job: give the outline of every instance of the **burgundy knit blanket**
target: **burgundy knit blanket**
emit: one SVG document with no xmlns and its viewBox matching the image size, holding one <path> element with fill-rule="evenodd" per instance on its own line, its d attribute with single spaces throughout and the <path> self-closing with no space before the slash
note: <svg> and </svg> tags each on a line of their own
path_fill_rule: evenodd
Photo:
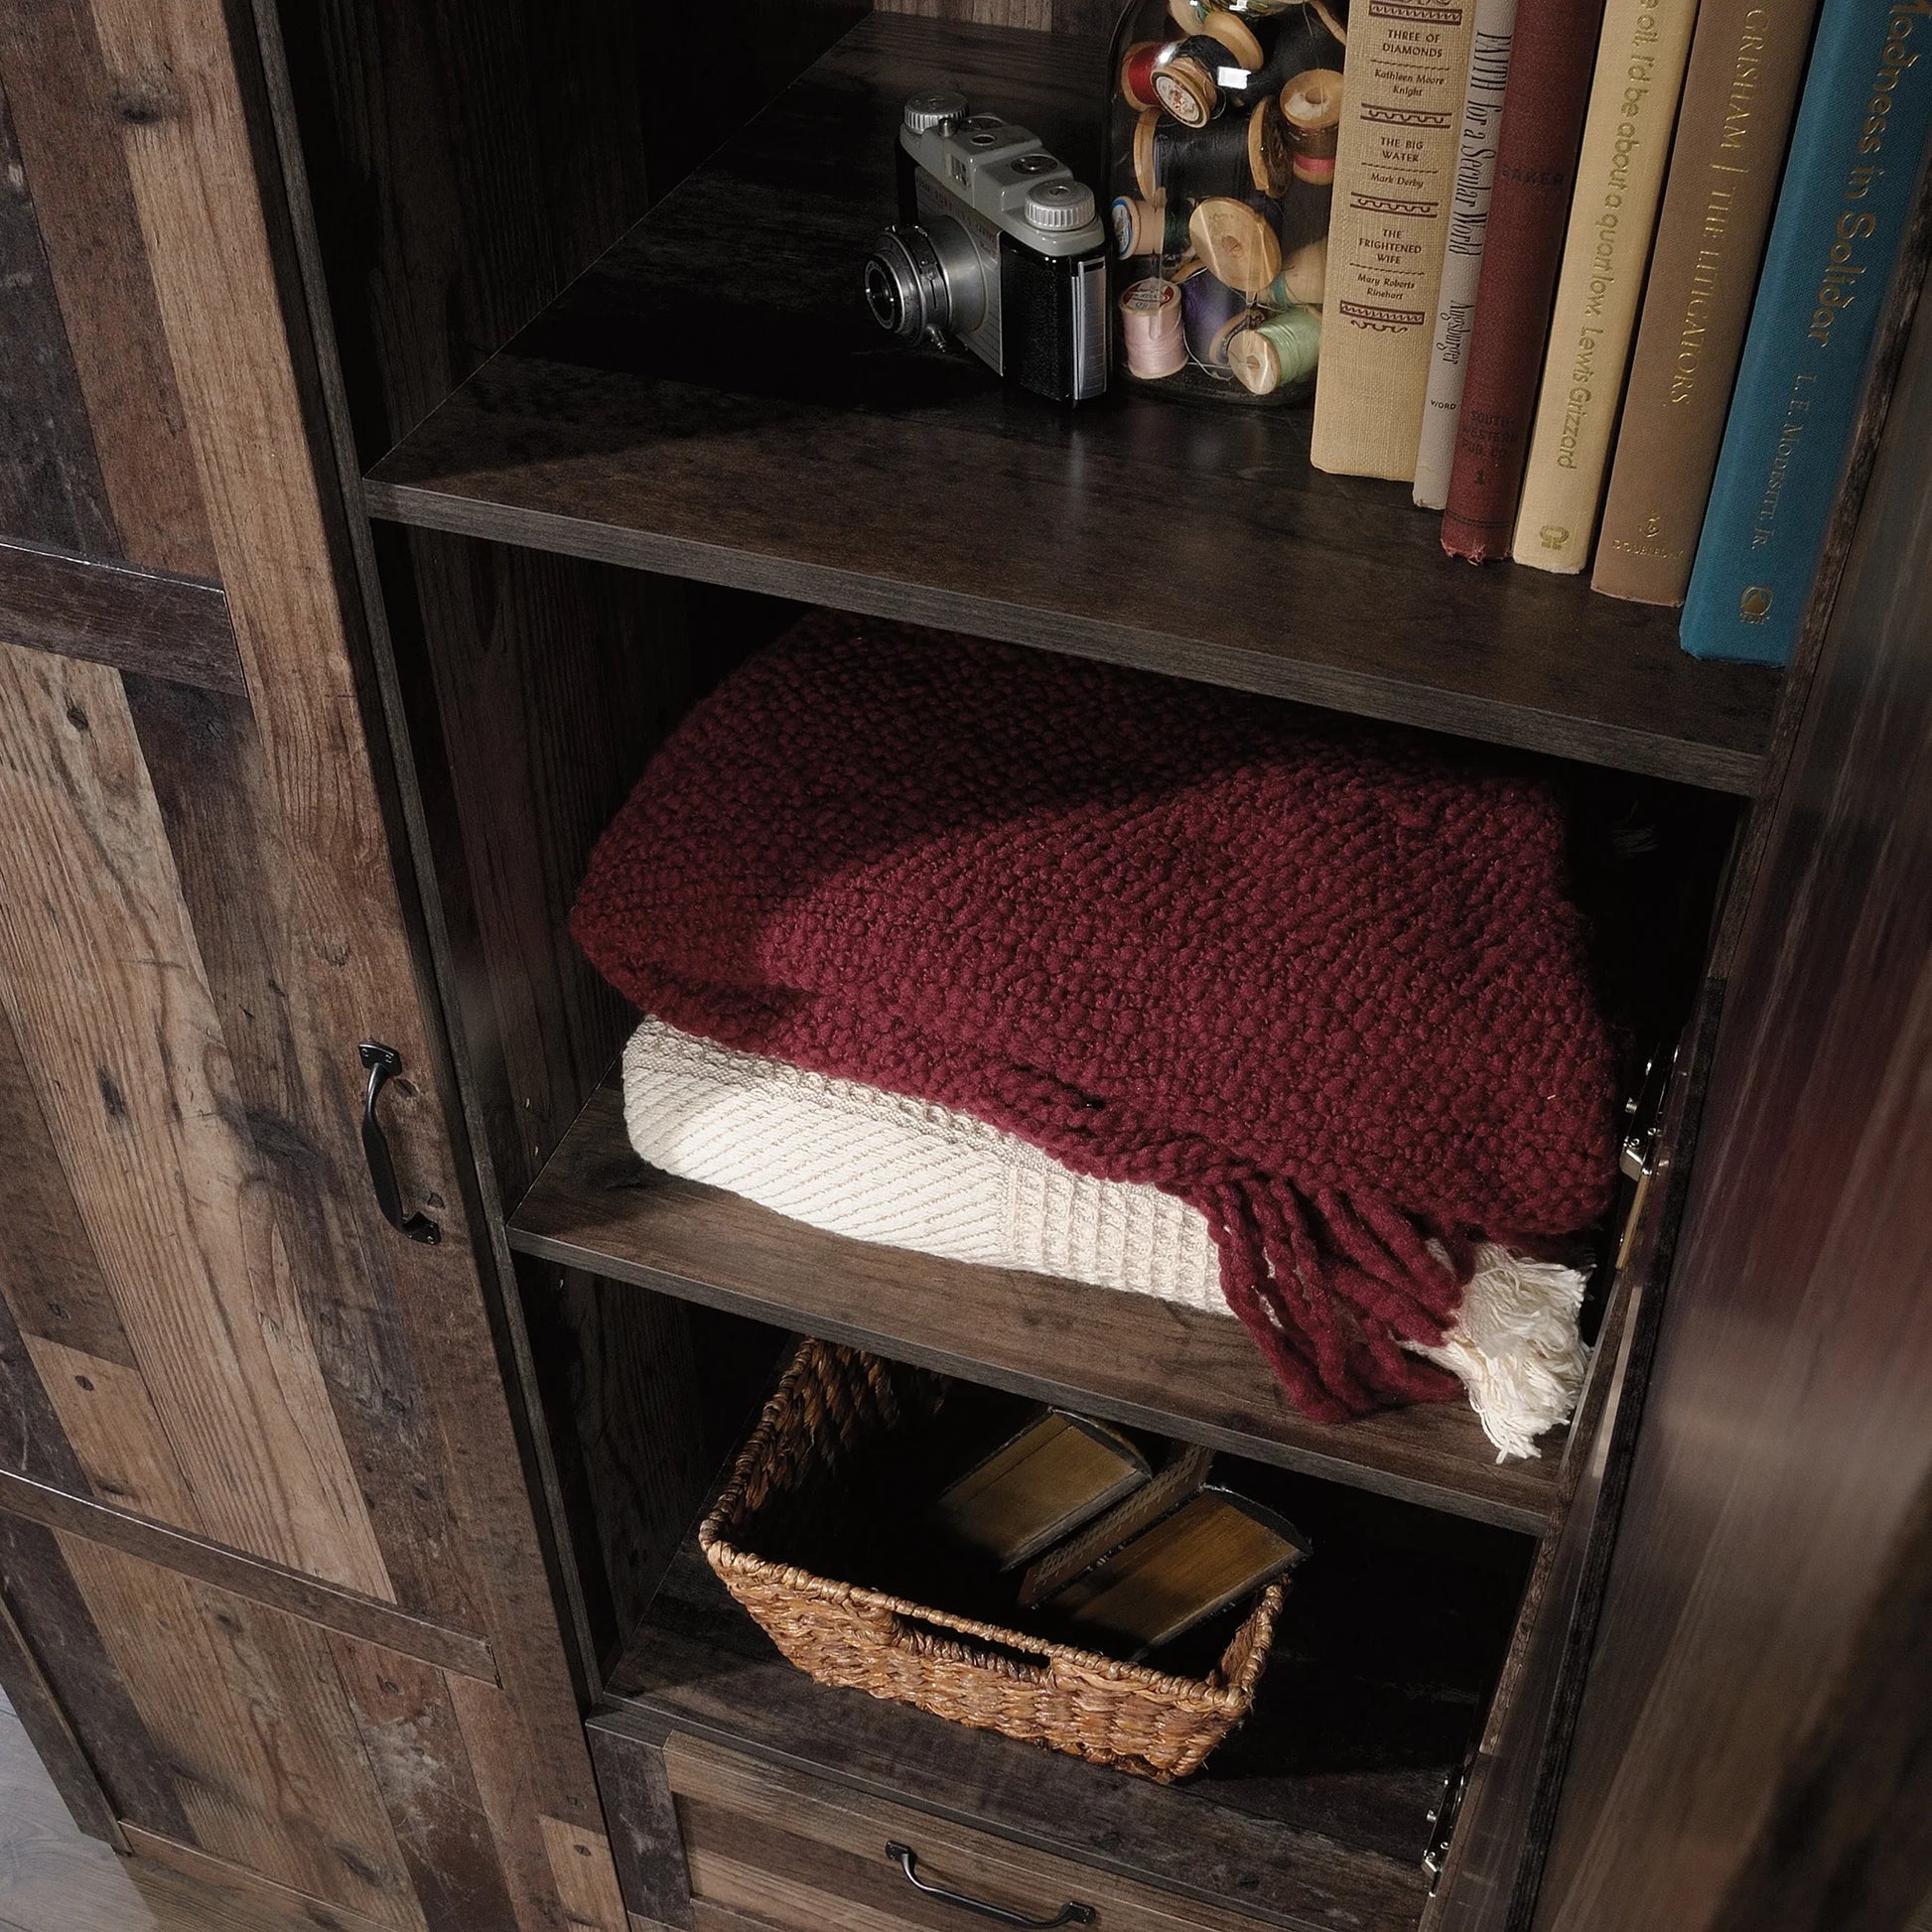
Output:
<svg viewBox="0 0 1932 1932">
<path fill-rule="evenodd" d="M 1551 788 L 1398 733 L 1332 721 L 1269 700 L 1028 650 L 830 615 L 809 619 L 730 678 L 674 732 L 596 850 L 571 925 L 590 959 L 640 1009 L 727 1044 L 960 1109 L 1017 1134 L 1083 1173 L 1156 1184 L 1200 1208 L 1216 1233 L 1225 1295 L 1304 1413 L 1326 1422 L 1394 1401 L 1451 1398 L 1459 1385 L 1398 1344 L 1438 1345 L 1456 1311 L 1478 1237 L 1529 1245 L 1587 1226 L 1606 1206 L 1614 1173 L 1612 1044 L 1591 993 L 1581 917 L 1565 896 L 1565 817 Z"/>
</svg>

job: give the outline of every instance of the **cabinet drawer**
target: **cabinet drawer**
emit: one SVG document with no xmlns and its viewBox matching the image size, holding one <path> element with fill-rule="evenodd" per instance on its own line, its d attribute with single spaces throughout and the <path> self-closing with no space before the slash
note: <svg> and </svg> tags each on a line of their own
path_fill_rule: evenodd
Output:
<svg viewBox="0 0 1932 1932">
<path fill-rule="evenodd" d="M 725 1931 L 744 1921 L 793 1932 L 962 1932 L 990 1922 L 966 1906 L 919 1891 L 887 1847 L 905 1847 L 921 1881 L 1040 1922 L 1051 1922 L 1065 1905 L 1085 1905 L 1098 1932 L 1253 1932 L 1257 1921 L 1161 1891 L 935 1817 L 777 1768 L 699 1739 L 673 1733 L 664 1746 L 665 1765 L 687 1860 L 696 1924 Z"/>
</svg>

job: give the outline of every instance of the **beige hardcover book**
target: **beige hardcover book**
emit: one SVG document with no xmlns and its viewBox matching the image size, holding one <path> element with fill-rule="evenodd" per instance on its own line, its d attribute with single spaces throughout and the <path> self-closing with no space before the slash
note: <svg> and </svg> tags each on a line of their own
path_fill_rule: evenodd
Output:
<svg viewBox="0 0 1932 1932">
<path fill-rule="evenodd" d="M 1413 482 L 1434 347 L 1434 328 L 1453 192 L 1460 113 L 1468 72 L 1476 0 L 1369 0 L 1352 11 L 1328 242 L 1321 356 L 1316 386 L 1311 461 L 1324 471 Z"/>
<path fill-rule="evenodd" d="M 1667 606 L 1682 605 L 1714 476 L 1817 9 L 1816 0 L 1791 0 L 1775 9 L 1750 0 L 1702 0 L 1597 543 L 1592 588 L 1621 598 Z"/>
<path fill-rule="evenodd" d="M 1512 546 L 1516 562 L 1558 573 L 1581 573 L 1588 560 L 1697 9 L 1697 0 L 1608 0 L 1593 76 L 1547 351 Z"/>
<path fill-rule="evenodd" d="M 1201 1447 L 1173 1444 L 1162 1468 L 1141 1488 L 1033 1562 L 1023 1574 L 1017 1599 L 1024 1608 L 1038 1603 L 1159 1520 L 1201 1487 L 1209 1471 L 1213 1451 Z"/>
<path fill-rule="evenodd" d="M 947 1534 L 1004 1570 L 1028 1562 L 1145 1483 L 1152 1470 L 1141 1450 L 1124 1435 L 1088 1418 L 1050 1410 L 1030 1423 L 944 1489 L 934 1505 L 938 1522 Z"/>
<path fill-rule="evenodd" d="M 1171 1641 L 1302 1561 L 1307 1545 L 1297 1530 L 1277 1513 L 1234 1493 L 1207 1487 L 1046 1601 L 1044 1609 L 1080 1634 L 1134 1658 Z"/>
</svg>

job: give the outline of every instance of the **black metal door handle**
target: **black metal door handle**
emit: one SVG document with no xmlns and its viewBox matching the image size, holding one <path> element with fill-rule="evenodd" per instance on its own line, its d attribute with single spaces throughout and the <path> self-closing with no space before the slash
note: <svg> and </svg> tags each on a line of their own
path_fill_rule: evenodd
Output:
<svg viewBox="0 0 1932 1932">
<path fill-rule="evenodd" d="M 1064 1904 L 1052 1918 L 1035 1918 L 972 1896 L 941 1887 L 919 1877 L 916 1868 L 917 1858 L 913 1848 L 894 1841 L 886 1845 L 886 1855 L 898 1863 L 906 1879 L 922 1894 L 1010 1927 L 1025 1928 L 1027 1932 L 1047 1932 L 1066 1925 L 1092 1923 L 1096 1915 L 1094 1907 L 1074 1900 Z"/>
<path fill-rule="evenodd" d="M 361 1125 L 361 1138 L 370 1177 L 380 1209 L 390 1224 L 412 1240 L 431 1246 L 441 1241 L 440 1226 L 423 1213 L 406 1214 L 390 1150 L 376 1114 L 377 1099 L 384 1083 L 401 1072 L 402 1059 L 395 1049 L 377 1041 L 365 1040 L 359 1046 L 360 1063 L 370 1072 Z"/>
</svg>

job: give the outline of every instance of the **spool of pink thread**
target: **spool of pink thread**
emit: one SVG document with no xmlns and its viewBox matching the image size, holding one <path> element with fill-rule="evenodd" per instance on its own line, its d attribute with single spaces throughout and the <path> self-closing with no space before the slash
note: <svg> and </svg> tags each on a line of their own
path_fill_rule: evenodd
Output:
<svg viewBox="0 0 1932 1932">
<path fill-rule="evenodd" d="M 1148 380 L 1164 378 L 1179 371 L 1187 360 L 1180 294 L 1173 282 L 1153 276 L 1133 283 L 1120 297 L 1124 350 L 1130 375 Z"/>
</svg>

